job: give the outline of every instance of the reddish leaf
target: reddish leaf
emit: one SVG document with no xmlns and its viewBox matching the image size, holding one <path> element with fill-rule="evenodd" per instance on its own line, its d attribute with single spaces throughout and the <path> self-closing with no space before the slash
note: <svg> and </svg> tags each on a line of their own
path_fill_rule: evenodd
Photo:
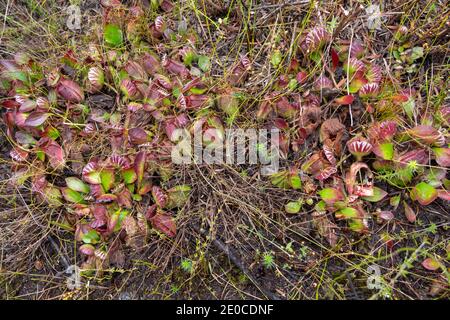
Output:
<svg viewBox="0 0 450 320">
<path fill-rule="evenodd" d="M 426 164 L 428 161 L 428 156 L 427 152 L 423 149 L 416 149 L 409 151 L 401 155 L 396 159 L 402 168 L 409 164 L 408 163 L 412 161 L 416 161 L 419 164 Z"/>
<path fill-rule="evenodd" d="M 26 113 L 18 112 L 14 114 L 12 113 L 7 113 L 10 114 L 13 118 L 13 119 L 12 123 L 19 127 L 23 127 L 27 125 L 25 125 L 26 118 L 27 120 L 28 114 Z M 9 118 L 8 121 L 9 123 Z"/>
<path fill-rule="evenodd" d="M 145 71 L 142 67 L 141 65 L 140 65 L 136 62 L 132 61 L 128 61 L 124 68 L 130 77 L 137 80 L 147 80 L 147 76 L 148 77 Z"/>
<path fill-rule="evenodd" d="M 409 222 L 414 223 L 416 220 L 416 214 L 412 208 L 404 201 L 403 202 L 405 214 L 406 217 Z"/>
<path fill-rule="evenodd" d="M 168 198 L 167 196 L 160 187 L 156 186 L 153 186 L 152 189 L 152 195 L 155 202 L 158 206 L 158 207 L 162 208 L 166 205 Z"/>
<path fill-rule="evenodd" d="M 290 118 L 294 116 L 297 111 L 297 108 L 289 102 L 289 101 L 286 97 L 282 97 L 277 101 L 275 105 L 276 111 L 279 115 L 285 118 Z"/>
<path fill-rule="evenodd" d="M 149 182 L 144 180 L 141 187 L 139 189 L 137 193 L 140 195 L 144 195 L 148 193 L 152 188 L 152 184 Z"/>
<path fill-rule="evenodd" d="M 132 144 L 137 145 L 143 144 L 149 141 L 149 136 L 146 131 L 141 128 L 133 128 L 128 131 L 129 139 Z"/>
<path fill-rule="evenodd" d="M 142 182 L 144 174 L 145 160 L 146 162 L 146 156 L 144 151 L 140 151 L 136 156 L 134 164 L 134 169 L 136 173 L 137 177 L 137 185 L 140 186 Z"/>
<path fill-rule="evenodd" d="M 436 129 L 431 126 L 425 125 L 420 125 L 406 131 L 406 133 L 410 135 L 412 138 L 417 139 L 422 142 L 431 145 L 440 141 L 441 137 L 441 133 Z M 445 140 L 444 138 L 444 142 L 445 144 Z"/>
<path fill-rule="evenodd" d="M 321 126 L 320 131 L 320 141 L 322 142 L 328 139 L 332 140 L 333 141 L 335 137 L 341 135 L 346 131 L 346 127 L 342 124 L 340 120 L 336 118 L 332 118 L 324 121 Z"/>
<path fill-rule="evenodd" d="M 299 71 L 301 72 L 298 72 L 296 76 L 296 81 L 297 79 L 298 84 L 300 84 L 304 83 L 308 76 L 309 75 L 305 72 L 303 71 Z"/>
<path fill-rule="evenodd" d="M 353 95 L 347 95 L 337 98 L 334 100 L 336 104 L 341 105 L 349 105 L 353 103 L 354 99 Z"/>
<path fill-rule="evenodd" d="M 90 224 L 92 228 L 93 228 L 101 232 L 102 232 L 106 231 L 108 219 L 108 212 L 105 206 L 101 205 L 95 205 L 92 213 L 94 217 L 94 221 Z"/>
<path fill-rule="evenodd" d="M 377 215 L 380 219 L 385 221 L 389 221 L 393 219 L 394 219 L 394 213 L 393 215 L 392 211 L 381 211 L 377 213 Z"/>
<path fill-rule="evenodd" d="M 35 109 L 37 105 L 36 101 L 30 100 L 27 99 L 27 100 L 22 103 L 19 109 L 20 112 L 29 112 Z"/>
<path fill-rule="evenodd" d="M 148 208 L 145 213 L 144 215 L 146 219 L 150 221 L 156 214 L 157 209 L 157 205 L 155 204 L 154 204 L 149 207 Z"/>
<path fill-rule="evenodd" d="M 445 167 L 450 167 L 450 149 L 448 148 L 433 148 L 434 153 L 435 155 L 436 161 L 440 166 Z"/>
<path fill-rule="evenodd" d="M 61 78 L 58 83 L 56 87 L 56 90 L 58 94 L 69 102 L 78 103 L 82 102 L 84 99 L 84 95 L 83 91 L 79 85 L 75 82 L 71 80 L 63 78 Z"/>
<path fill-rule="evenodd" d="M 438 197 L 446 201 L 450 201 L 450 191 L 442 189 L 438 190 L 437 189 L 438 195 Z"/>
<path fill-rule="evenodd" d="M 26 126 L 37 127 L 43 124 L 49 116 L 49 113 L 33 112 L 26 118 L 24 125 L 25 124 Z"/>
<path fill-rule="evenodd" d="M 132 199 L 130 191 L 126 188 L 124 188 L 118 193 L 117 194 L 117 202 L 121 207 L 130 208 L 132 207 Z"/>
<path fill-rule="evenodd" d="M 165 59 L 163 59 L 162 64 L 162 65 L 168 72 L 185 78 L 189 76 L 189 71 L 184 64 L 175 61 L 169 58 Z"/>
<path fill-rule="evenodd" d="M 149 75 L 152 75 L 159 71 L 161 67 L 160 64 L 160 63 L 156 55 L 151 53 L 145 53 L 144 57 L 142 59 L 142 63 L 145 70 Z"/>
<path fill-rule="evenodd" d="M 21 104 L 12 99 L 8 99 L 10 100 L 4 100 L 1 104 L 7 109 L 17 109 L 20 105 Z"/>
<path fill-rule="evenodd" d="M 95 248 L 93 245 L 89 244 L 83 244 L 79 249 L 81 253 L 85 255 L 90 256 L 94 254 Z"/>
<path fill-rule="evenodd" d="M 331 48 L 332 67 L 332 70 L 336 70 L 337 66 L 338 68 L 339 62 L 339 56 L 334 48 Z"/>
<path fill-rule="evenodd" d="M 267 99 L 264 99 L 259 106 L 256 116 L 256 117 L 258 120 L 262 120 L 266 118 L 270 113 L 272 111 L 273 105 L 271 101 Z"/>
<path fill-rule="evenodd" d="M 407 102 L 409 98 L 408 95 L 402 94 L 397 94 L 399 95 L 395 95 L 391 97 L 391 98 L 394 103 L 399 103 L 397 104 Z"/>
<path fill-rule="evenodd" d="M 126 97 L 130 99 L 135 99 L 139 97 L 141 95 L 140 94 L 135 84 L 132 80 L 128 79 L 123 79 L 121 82 L 120 86 L 121 90 L 125 96 Z"/>
<path fill-rule="evenodd" d="M 172 238 L 175 237 L 176 233 L 176 224 L 174 220 L 170 215 L 163 212 L 158 212 L 156 215 L 151 218 L 150 219 L 152 226 L 156 229 L 162 232 L 167 235 L 167 236 Z"/>
<path fill-rule="evenodd" d="M 207 95 L 190 95 L 186 97 L 185 96 L 186 104 L 186 108 L 190 110 L 196 109 L 195 110 L 202 108 L 200 107 L 202 107 L 207 105 L 210 101 L 210 97 Z"/>
<path fill-rule="evenodd" d="M 422 262 L 422 266 L 426 269 L 430 271 L 435 271 L 439 269 L 440 267 L 440 263 L 436 260 L 432 258 L 427 258 Z"/>
<path fill-rule="evenodd" d="M 51 166 L 55 169 L 59 169 L 65 165 L 64 151 L 63 150 L 61 146 L 55 141 L 48 138 L 42 138 L 39 142 L 39 144 L 47 156 L 49 160 Z"/>
</svg>

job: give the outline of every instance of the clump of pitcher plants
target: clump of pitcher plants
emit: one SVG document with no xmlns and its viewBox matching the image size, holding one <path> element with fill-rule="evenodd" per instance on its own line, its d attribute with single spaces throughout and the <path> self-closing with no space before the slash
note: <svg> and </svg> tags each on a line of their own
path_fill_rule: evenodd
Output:
<svg viewBox="0 0 450 320">
<path fill-rule="evenodd" d="M 284 158 L 300 150 L 302 144 L 318 142 L 321 148 L 309 150 L 309 156 L 298 165 L 295 173 L 300 179 L 303 191 L 313 196 L 318 195 L 321 200 L 316 204 L 313 219 L 318 232 L 334 246 L 338 238 L 334 224 L 325 213 L 333 213 L 336 220 L 346 220 L 350 230 L 362 234 L 369 230 L 371 219 L 378 222 L 392 220 L 395 216 L 391 210 L 366 212 L 370 202 L 384 201 L 387 196 L 385 188 L 377 187 L 376 183 L 385 183 L 398 188 L 406 188 L 405 192 L 392 198 L 391 204 L 395 208 L 403 202 L 406 218 L 412 222 L 410 204 L 428 205 L 439 198 L 449 201 L 449 180 L 445 177 L 449 166 L 448 129 L 448 117 L 450 109 L 446 106 L 437 106 L 437 115 L 422 112 L 414 103 L 416 95 L 414 90 L 396 89 L 396 84 L 384 77 L 380 64 L 368 58 L 363 43 L 356 39 L 351 41 L 339 40 L 333 41 L 324 27 L 316 26 L 305 32 L 304 37 L 300 39 L 299 56 L 293 57 L 288 63 L 285 70 L 274 83 L 273 90 L 266 93 L 260 101 L 257 117 L 260 121 L 272 123 L 280 130 L 280 150 Z M 373 118 L 366 127 L 353 128 L 352 111 L 357 105 Z M 290 171 L 274 174 L 271 178 L 273 184 L 288 189 L 292 178 Z M 285 209 L 288 213 L 298 213 L 304 203 L 296 200 L 286 204 Z M 324 119 L 324 103 L 341 112 L 339 117 Z M 324 186 L 318 192 L 314 180 Z M 318 141 L 314 135 L 318 129 Z"/>
<path fill-rule="evenodd" d="M 138 250 L 147 241 L 152 230 L 169 237 L 176 237 L 177 209 L 182 209 L 189 197 L 191 186 L 174 184 L 171 179 L 177 169 L 171 161 L 171 151 L 179 138 L 177 129 L 203 133 L 203 145 L 208 148 L 224 141 L 226 124 L 232 123 L 244 110 L 245 84 L 254 69 L 249 54 L 242 54 L 232 63 L 219 86 L 211 76 L 212 62 L 208 55 L 197 50 L 198 37 L 183 20 L 175 24 L 162 13 L 171 11 L 173 6 L 169 0 L 151 1 L 160 14 L 150 21 L 140 6 L 127 8 L 118 1 L 101 1 L 104 11 L 102 43 L 93 41 L 84 52 L 67 51 L 56 66 L 47 66 L 19 53 L 9 60 L 0 60 L 0 92 L 5 98 L 1 102 L 7 136 L 13 145 L 10 154 L 13 161 L 14 181 L 20 185 L 30 177 L 32 189 L 38 198 L 52 206 L 64 205 L 87 269 L 101 269 L 118 258 L 122 243 Z M 408 221 L 416 221 L 411 204 L 427 205 L 439 198 L 449 201 L 450 182 L 446 176 L 450 161 L 448 138 L 450 106 L 438 105 L 435 113 L 426 112 L 414 102 L 418 93 L 400 88 L 383 74 L 381 63 L 370 57 L 362 41 L 334 39 L 324 26 L 316 25 L 301 35 L 298 49 L 285 67 L 276 62 L 282 71 L 263 95 L 255 98 L 258 108 L 250 111 L 260 127 L 278 127 L 281 158 L 290 165 L 269 177 L 273 186 L 305 193 L 308 197 L 289 202 L 284 208 L 289 214 L 299 213 L 304 206 L 314 206 L 312 221 L 318 233 L 334 246 L 339 239 L 336 226 L 343 220 L 352 232 L 369 233 L 372 219 L 382 223 L 397 218 L 392 210 L 374 211 L 372 204 L 388 200 L 388 186 L 405 190 L 388 201 L 394 209 L 402 202 Z M 99 156 L 87 145 L 75 151 L 71 145 L 99 139 L 108 141 L 106 150 Z M 53 175 L 65 176 L 64 184 L 49 178 Z M 169 51 L 165 44 L 171 44 L 176 50 Z M 357 117 L 363 125 L 355 126 Z"/>
</svg>

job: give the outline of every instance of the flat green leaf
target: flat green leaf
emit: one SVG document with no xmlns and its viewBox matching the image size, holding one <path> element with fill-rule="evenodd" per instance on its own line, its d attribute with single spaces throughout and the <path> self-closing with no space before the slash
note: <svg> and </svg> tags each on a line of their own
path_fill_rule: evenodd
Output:
<svg viewBox="0 0 450 320">
<path fill-rule="evenodd" d="M 109 24 L 105 26 L 104 31 L 104 39 L 107 44 L 114 46 L 119 46 L 122 44 L 123 40 L 123 35 L 122 31 L 119 26 L 113 24 Z"/>
<path fill-rule="evenodd" d="M 60 133 L 57 129 L 53 127 L 49 127 L 47 130 L 46 134 L 50 139 L 55 140 L 59 138 L 60 137 Z"/>
<path fill-rule="evenodd" d="M 358 218 L 356 219 L 352 219 L 348 221 L 348 225 L 351 231 L 358 232 L 358 233 L 363 232 L 366 228 L 366 226 L 364 224 L 362 219 Z"/>
<path fill-rule="evenodd" d="M 270 180 L 271 178 L 271 183 L 275 186 L 281 188 L 285 188 L 285 189 L 289 188 L 288 178 L 285 170 L 281 172 L 276 173 L 272 175 L 271 174 Z"/>
<path fill-rule="evenodd" d="M 60 190 L 52 185 L 48 185 L 43 191 L 43 194 L 47 203 L 51 206 L 57 207 L 62 205 L 61 198 L 61 194 Z"/>
<path fill-rule="evenodd" d="M 294 175 L 290 177 L 290 184 L 292 188 L 297 190 L 301 188 L 302 185 L 300 177 L 298 175 Z"/>
<path fill-rule="evenodd" d="M 65 179 L 67 187 L 75 191 L 87 194 L 90 190 L 89 186 L 83 182 L 83 181 L 78 178 L 74 177 L 69 177 Z"/>
<path fill-rule="evenodd" d="M 338 201 L 343 199 L 343 195 L 342 194 L 339 190 L 332 188 L 325 188 L 318 192 L 319 195 L 325 203 L 330 204 L 332 204 Z"/>
<path fill-rule="evenodd" d="M 413 97 L 409 97 L 408 101 L 407 101 L 403 103 L 402 102 L 402 106 L 404 111 L 407 115 L 409 117 L 412 119 L 414 115 L 415 106 L 415 102 Z"/>
<path fill-rule="evenodd" d="M 375 186 L 373 188 L 374 193 L 372 196 L 362 197 L 362 199 L 363 199 L 370 202 L 376 202 L 380 201 L 387 196 L 387 192 Z"/>
<path fill-rule="evenodd" d="M 357 93 L 359 90 L 365 83 L 364 81 L 358 78 L 355 78 L 349 85 L 348 89 L 349 93 Z"/>
<path fill-rule="evenodd" d="M 61 191 L 63 196 L 65 200 L 74 203 L 85 203 L 83 195 L 76 191 L 69 188 L 62 188 Z"/>
<path fill-rule="evenodd" d="M 183 58 L 183 62 L 186 66 L 190 66 L 197 58 L 197 55 L 192 51 L 187 51 Z"/>
<path fill-rule="evenodd" d="M 325 201 L 321 200 L 322 201 L 317 202 L 315 206 L 314 205 L 314 209 L 318 212 L 324 213 L 326 210 L 326 205 Z"/>
<path fill-rule="evenodd" d="M 423 57 L 424 53 L 424 51 L 423 47 L 413 47 L 412 50 L 411 54 L 411 58 L 413 61 Z"/>
<path fill-rule="evenodd" d="M 37 150 L 36 153 L 37 158 L 41 161 L 44 161 L 45 159 L 45 153 L 41 150 Z"/>
<path fill-rule="evenodd" d="M 101 184 L 101 179 L 100 172 L 96 171 L 91 171 L 93 172 L 90 172 L 85 175 L 84 175 L 83 179 L 90 184 Z"/>
<path fill-rule="evenodd" d="M 128 184 L 134 183 L 137 179 L 137 175 L 133 167 L 130 168 L 122 170 L 122 176 L 124 180 L 125 183 Z"/>
<path fill-rule="evenodd" d="M 211 68 L 211 63 L 209 57 L 203 55 L 199 55 L 201 56 L 198 56 L 198 65 L 200 69 L 204 72 L 206 72 L 210 70 Z"/>
<path fill-rule="evenodd" d="M 374 153 L 381 157 L 385 160 L 392 160 L 394 155 L 394 147 L 393 143 L 387 142 L 380 144 L 374 148 Z"/>
<path fill-rule="evenodd" d="M 354 208 L 348 207 L 347 207 L 340 210 L 336 213 L 336 217 L 340 218 L 349 219 L 358 218 L 359 216 L 358 210 Z"/>
<path fill-rule="evenodd" d="M 132 198 L 134 201 L 138 201 L 138 202 L 142 200 L 142 196 L 138 194 L 132 194 Z"/>
<path fill-rule="evenodd" d="M 119 231 L 121 229 L 122 223 L 125 218 L 129 213 L 127 210 L 117 210 L 111 217 L 111 221 L 114 227 L 113 230 L 115 232 Z"/>
<path fill-rule="evenodd" d="M 282 54 L 280 50 L 275 50 L 272 55 L 271 58 L 271 62 L 274 67 L 276 67 L 281 63 L 282 59 Z"/>
<path fill-rule="evenodd" d="M 285 205 L 285 210 L 287 213 L 294 214 L 298 213 L 301 210 L 302 206 L 301 202 L 297 201 L 292 201 L 294 202 L 290 202 Z"/>
<path fill-rule="evenodd" d="M 115 177 L 114 170 L 110 169 L 105 169 L 100 172 L 101 183 L 106 193 L 107 192 L 113 187 L 115 181 Z"/>
<path fill-rule="evenodd" d="M 21 81 L 25 83 L 28 81 L 28 77 L 26 72 L 20 71 L 4 71 L 3 75 L 7 78 L 11 80 L 17 80 Z"/>
<path fill-rule="evenodd" d="M 87 244 L 95 244 L 99 242 L 100 241 L 100 237 L 97 231 L 92 229 L 90 230 L 82 236 L 82 241 Z"/>
<path fill-rule="evenodd" d="M 420 204 L 425 205 L 427 205 L 432 202 L 437 198 L 438 193 L 436 189 L 432 186 L 426 182 L 422 182 L 418 184 L 411 190 L 411 197 L 413 200 L 417 200 Z"/>
</svg>

